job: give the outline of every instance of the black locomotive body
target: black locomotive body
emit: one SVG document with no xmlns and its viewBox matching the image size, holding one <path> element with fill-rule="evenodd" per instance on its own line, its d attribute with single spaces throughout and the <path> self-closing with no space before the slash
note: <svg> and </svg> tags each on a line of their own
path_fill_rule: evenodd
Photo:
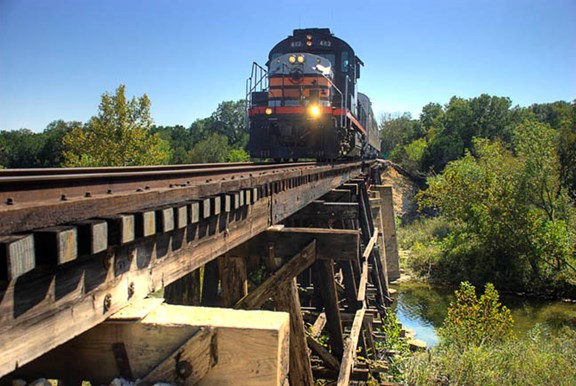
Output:
<svg viewBox="0 0 576 386">
<path fill-rule="evenodd" d="M 379 153 L 380 147 L 377 126 L 373 115 L 369 98 L 356 90 L 362 62 L 347 43 L 336 37 L 327 28 L 295 29 L 292 35 L 278 43 L 270 52 L 265 69 L 254 63 L 252 73 L 247 83 L 247 111 L 250 133 L 249 150 L 252 157 L 282 160 L 305 158 L 324 160 L 347 158 L 373 158 Z"/>
</svg>

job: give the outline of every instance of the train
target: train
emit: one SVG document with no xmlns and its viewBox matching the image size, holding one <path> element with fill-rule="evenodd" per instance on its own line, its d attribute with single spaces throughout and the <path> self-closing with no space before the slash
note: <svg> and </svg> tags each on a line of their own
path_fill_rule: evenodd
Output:
<svg viewBox="0 0 576 386">
<path fill-rule="evenodd" d="M 357 91 L 357 84 L 363 64 L 349 44 L 334 35 L 329 28 L 294 29 L 293 34 L 282 40 L 271 49 L 265 67 L 253 62 L 251 74 L 246 83 L 246 113 L 249 136 L 248 150 L 251 157 L 266 160 L 285 161 L 303 159 L 314 159 L 320 161 L 329 161 L 347 159 L 370 159 L 378 156 L 381 148 L 377 125 L 369 97 Z"/>
</svg>

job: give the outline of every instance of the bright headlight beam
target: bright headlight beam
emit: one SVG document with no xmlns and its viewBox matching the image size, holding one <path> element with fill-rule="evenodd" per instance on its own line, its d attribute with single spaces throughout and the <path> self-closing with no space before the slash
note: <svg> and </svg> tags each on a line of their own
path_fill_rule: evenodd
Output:
<svg viewBox="0 0 576 386">
<path fill-rule="evenodd" d="M 321 112 L 321 110 L 319 106 L 314 104 L 309 107 L 309 113 L 312 117 L 316 118 L 320 116 Z"/>
</svg>

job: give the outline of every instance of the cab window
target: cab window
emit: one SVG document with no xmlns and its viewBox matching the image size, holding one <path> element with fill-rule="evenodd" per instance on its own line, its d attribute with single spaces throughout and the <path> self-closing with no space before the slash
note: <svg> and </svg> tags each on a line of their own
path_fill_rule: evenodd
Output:
<svg viewBox="0 0 576 386">
<path fill-rule="evenodd" d="M 341 57 L 341 71 L 344 73 L 348 72 L 349 64 L 349 54 L 347 51 L 343 51 Z"/>
</svg>

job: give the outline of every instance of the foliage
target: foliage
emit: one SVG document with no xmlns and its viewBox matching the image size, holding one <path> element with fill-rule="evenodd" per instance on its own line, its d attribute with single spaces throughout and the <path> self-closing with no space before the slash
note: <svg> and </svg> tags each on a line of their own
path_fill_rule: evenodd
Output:
<svg viewBox="0 0 576 386">
<path fill-rule="evenodd" d="M 215 133 L 213 133 L 205 139 L 200 141 L 193 146 L 191 150 L 186 154 L 186 163 L 213 163 L 224 162 L 226 161 L 226 157 L 229 151 L 228 140 L 225 136 Z"/>
<path fill-rule="evenodd" d="M 573 385 L 576 378 L 576 331 L 566 328 L 555 335 L 537 326 L 526 336 L 519 339 L 507 339 L 493 345 L 470 346 L 462 352 L 449 349 L 445 346 L 440 346 L 427 353 L 420 354 L 412 358 L 407 368 L 406 380 L 408 385 L 492 385 L 513 386 L 521 384 L 526 385 Z"/>
<path fill-rule="evenodd" d="M 420 194 L 420 202 L 423 206 L 435 208 L 453 224 L 451 232 L 441 243 L 442 255 L 438 265 L 444 278 L 454 280 L 468 280 L 480 284 L 492 280 L 501 288 L 520 289 L 541 291 L 546 287 L 556 286 L 555 290 L 560 291 L 574 283 L 574 244 L 576 240 L 576 216 L 573 203 L 560 183 L 558 158 L 554 142 L 554 132 L 548 126 L 532 121 L 526 121 L 514 131 L 515 154 L 500 141 L 490 141 L 486 139 L 474 139 L 473 153 L 467 152 L 464 157 L 447 165 L 443 173 L 428 179 L 429 188 Z"/>
<path fill-rule="evenodd" d="M 150 100 L 146 94 L 139 98 L 135 97 L 128 101 L 125 95 L 125 85 L 120 85 L 113 96 L 105 92 L 102 96 L 98 115 L 91 118 L 89 122 L 82 128 L 78 127 L 74 128 L 71 133 L 64 135 L 63 142 L 67 149 L 64 151 L 65 165 L 74 167 L 81 166 L 125 166 L 163 164 L 169 160 L 169 147 L 158 135 L 150 133 L 153 123 L 150 113 Z"/>
<path fill-rule="evenodd" d="M 382 148 L 381 150 L 385 157 L 391 153 L 395 148 L 408 143 L 417 138 L 422 136 L 424 133 L 418 120 L 414 120 L 408 112 L 401 115 L 386 114 L 382 116 L 379 127 L 380 131 L 380 137 L 382 141 Z"/>
<path fill-rule="evenodd" d="M 456 301 L 450 304 L 447 317 L 444 322 L 444 326 L 439 331 L 439 336 L 442 340 L 442 344 L 449 346 L 452 350 L 463 351 L 470 346 L 492 345 L 512 337 L 513 320 L 509 309 L 499 303 L 499 295 L 491 282 L 486 285 L 484 294 L 477 298 L 475 291 L 475 287 L 468 282 L 462 282 L 456 293 Z"/>
<path fill-rule="evenodd" d="M 377 352 L 379 353 L 380 359 L 387 363 L 388 367 L 386 374 L 386 381 L 391 382 L 403 382 L 406 368 L 406 364 L 410 356 L 410 352 L 408 344 L 406 340 L 402 335 L 400 326 L 397 318 L 391 310 L 387 310 L 382 318 L 382 325 L 381 330 L 384 340 L 375 342 Z"/>
</svg>

